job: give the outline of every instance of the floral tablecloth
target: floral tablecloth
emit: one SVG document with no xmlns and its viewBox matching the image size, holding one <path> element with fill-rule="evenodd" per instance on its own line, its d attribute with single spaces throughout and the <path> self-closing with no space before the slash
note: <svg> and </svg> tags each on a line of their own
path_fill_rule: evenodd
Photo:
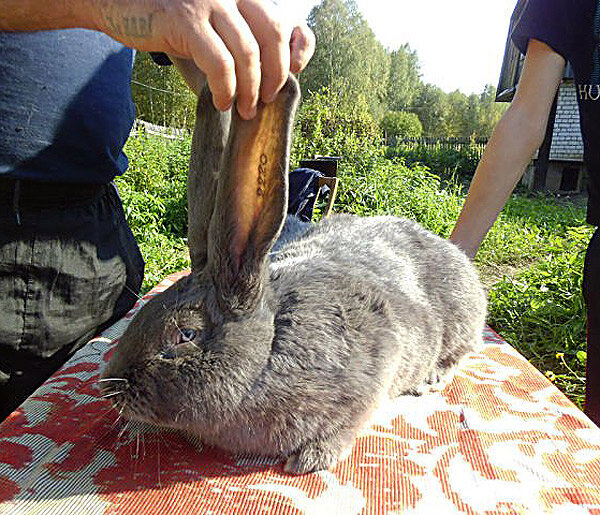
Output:
<svg viewBox="0 0 600 515">
<path fill-rule="evenodd" d="M 522 357 L 491 330 L 486 330 L 484 350 L 466 359 L 454 379 L 441 394 L 396 399 L 382 406 L 371 425 L 357 440 L 351 456 L 333 470 L 300 477 L 285 475 L 281 462 L 227 454 L 187 439 L 184 435 L 120 421 L 108 401 L 101 399 L 97 381 L 101 369 L 137 307 L 127 317 L 85 346 L 0 426 L 0 514 L 343 514 L 552 513 L 559 514 L 600 513 L 600 430 Z M 149 294 L 155 294 L 174 282 L 181 273 L 166 279 Z"/>
</svg>

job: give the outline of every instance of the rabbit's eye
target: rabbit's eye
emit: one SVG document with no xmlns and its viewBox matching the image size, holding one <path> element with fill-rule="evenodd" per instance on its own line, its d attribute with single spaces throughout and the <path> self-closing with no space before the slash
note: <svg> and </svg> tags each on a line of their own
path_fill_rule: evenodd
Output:
<svg viewBox="0 0 600 515">
<path fill-rule="evenodd" d="M 195 329 L 189 328 L 183 328 L 178 331 L 178 335 L 177 342 L 179 344 L 193 341 L 196 337 L 197 333 Z"/>
</svg>

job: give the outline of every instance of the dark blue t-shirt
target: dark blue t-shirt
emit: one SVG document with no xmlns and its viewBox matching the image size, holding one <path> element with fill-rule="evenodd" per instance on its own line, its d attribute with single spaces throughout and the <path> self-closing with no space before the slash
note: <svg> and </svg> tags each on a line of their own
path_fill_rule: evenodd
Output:
<svg viewBox="0 0 600 515">
<path fill-rule="evenodd" d="M 101 33 L 87 30 L 69 30 L 14 33 L 0 32 L 0 176 L 43 181 L 91 183 L 106 183 L 126 170 L 128 164 L 123 148 L 131 129 L 135 115 L 130 86 L 134 52 Z"/>
<path fill-rule="evenodd" d="M 584 158 L 589 174 L 589 183 L 588 222 L 594 225 L 600 225 L 600 45 L 600 0 L 529 0 L 513 31 L 512 38 L 518 48 L 525 53 L 529 39 L 535 39 L 545 43 L 572 65 L 576 84 L 584 145 Z"/>
</svg>

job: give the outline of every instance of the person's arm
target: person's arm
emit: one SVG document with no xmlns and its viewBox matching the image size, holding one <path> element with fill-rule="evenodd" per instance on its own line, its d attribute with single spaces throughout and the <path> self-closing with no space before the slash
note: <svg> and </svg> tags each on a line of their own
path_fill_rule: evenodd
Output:
<svg viewBox="0 0 600 515">
<path fill-rule="evenodd" d="M 85 28 L 92 28 L 89 7 L 86 13 L 84 2 L 77 0 L 63 0 L 55 2 L 50 2 L 39 0 L 3 0 L 0 4 L 0 31 L 26 31 L 80 27 Z"/>
<path fill-rule="evenodd" d="M 314 50 L 314 36 L 305 24 L 295 28 L 286 21 L 283 11 L 268 0 L 1 0 L 0 5 L 0 31 L 23 31 L 72 28 L 85 28 L 102 31 L 127 46 L 143 51 L 163 52 L 184 59 L 191 59 L 206 76 L 217 108 L 228 109 L 236 96 L 239 114 L 245 118 L 253 118 L 259 96 L 265 102 L 272 101 L 285 82 L 290 70 L 298 72 L 306 65 Z"/>
<path fill-rule="evenodd" d="M 530 40 L 520 81 L 513 101 L 497 125 L 488 143 L 474 176 L 463 208 L 452 233 L 450 240 L 459 246 L 471 259 L 475 256 L 486 234 L 493 224 L 524 172 L 533 155 L 543 142 L 550 111 L 558 88 L 564 73 L 565 59 L 541 41 Z"/>
</svg>

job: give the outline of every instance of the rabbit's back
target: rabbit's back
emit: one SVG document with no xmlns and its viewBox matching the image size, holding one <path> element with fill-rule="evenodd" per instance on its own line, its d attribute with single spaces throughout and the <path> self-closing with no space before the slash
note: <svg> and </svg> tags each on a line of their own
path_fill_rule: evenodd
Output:
<svg viewBox="0 0 600 515">
<path fill-rule="evenodd" d="M 456 296 L 466 296 L 475 302 L 481 299 L 482 290 L 475 269 L 466 256 L 453 244 L 424 229 L 416 223 L 407 219 L 389 216 L 363 217 L 348 215 L 334 215 L 320 222 L 296 231 L 298 238 L 286 240 L 271 256 L 271 269 L 282 272 L 300 267 L 307 271 L 332 267 L 351 275 L 356 274 L 392 294 L 397 293 L 406 298 L 424 302 L 447 301 Z"/>
<path fill-rule="evenodd" d="M 271 257 L 271 275 L 275 278 L 274 287 L 279 283 L 282 290 L 289 290 L 292 284 L 319 281 L 324 304 L 334 292 L 336 298 L 343 298 L 345 289 L 357 284 L 362 288 L 380 293 L 392 312 L 393 329 L 401 336 L 398 350 L 402 357 L 399 366 L 396 393 L 414 390 L 414 380 L 451 367 L 480 341 L 486 313 L 486 299 L 475 269 L 464 253 L 451 243 L 425 230 L 416 223 L 406 219 L 388 216 L 372 217 L 357 217 L 349 215 L 336 215 L 309 227 L 298 239 L 285 243 Z"/>
</svg>

